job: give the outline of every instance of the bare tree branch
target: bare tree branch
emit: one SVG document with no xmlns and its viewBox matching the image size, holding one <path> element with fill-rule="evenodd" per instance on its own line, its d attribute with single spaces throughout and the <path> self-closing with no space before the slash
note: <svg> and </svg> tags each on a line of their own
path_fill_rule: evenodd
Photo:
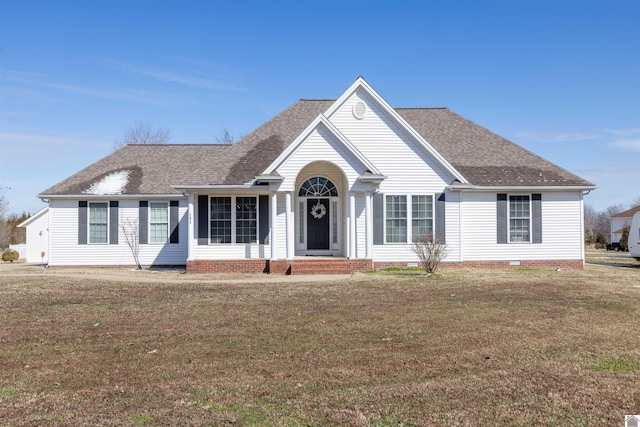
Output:
<svg viewBox="0 0 640 427">
<path fill-rule="evenodd" d="M 139 258 L 140 249 L 139 244 L 139 231 L 138 222 L 129 218 L 121 224 L 121 229 L 125 237 L 126 242 L 130 249 L 132 254 L 138 270 L 141 270 L 142 268 Z"/>
<path fill-rule="evenodd" d="M 119 149 L 129 144 L 167 144 L 171 138 L 171 130 L 155 127 L 152 123 L 140 121 L 135 123 L 126 129 L 121 139 L 115 142 L 113 146 L 114 150 Z"/>
<path fill-rule="evenodd" d="M 216 144 L 233 144 L 236 140 L 234 135 L 230 133 L 228 129 L 226 128 L 222 128 L 219 134 L 215 136 L 216 140 Z"/>
<path fill-rule="evenodd" d="M 437 237 L 435 237 L 430 233 L 421 238 L 413 243 L 413 250 L 418 257 L 421 265 L 425 270 L 428 275 L 435 273 L 446 256 L 447 250 L 446 244 Z"/>
</svg>

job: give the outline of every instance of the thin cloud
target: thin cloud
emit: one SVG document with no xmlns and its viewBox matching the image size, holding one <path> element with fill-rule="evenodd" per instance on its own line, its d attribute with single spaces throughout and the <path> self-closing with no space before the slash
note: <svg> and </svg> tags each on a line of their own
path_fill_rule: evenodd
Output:
<svg viewBox="0 0 640 427">
<path fill-rule="evenodd" d="M 75 94 L 103 99 L 114 100 L 120 100 L 138 103 L 157 105 L 171 105 L 172 101 L 163 94 L 139 90 L 117 91 L 98 89 L 89 87 L 74 85 L 43 80 L 43 75 L 35 73 L 19 71 L 8 70 L 1 75 L 4 80 L 35 86 L 43 88 L 52 89 Z"/>
<path fill-rule="evenodd" d="M 600 136 L 594 132 L 591 133 L 587 132 L 580 133 L 564 132 L 521 132 L 515 135 L 520 138 L 534 141 L 555 143 L 560 142 L 572 142 L 590 140 L 598 139 Z"/>
<path fill-rule="evenodd" d="M 628 139 L 618 140 L 611 143 L 610 145 L 614 147 L 620 148 L 625 150 L 638 151 L 640 152 L 640 138 L 636 138 L 638 139 Z"/>
<path fill-rule="evenodd" d="M 165 82 L 174 83 L 191 87 L 204 89 L 230 91 L 237 92 L 245 92 L 246 89 L 231 83 L 227 83 L 222 81 L 218 78 L 207 77 L 207 78 L 200 77 L 178 71 L 129 63 L 115 59 L 94 57 L 94 59 L 115 69 L 130 73 L 154 78 Z"/>
</svg>

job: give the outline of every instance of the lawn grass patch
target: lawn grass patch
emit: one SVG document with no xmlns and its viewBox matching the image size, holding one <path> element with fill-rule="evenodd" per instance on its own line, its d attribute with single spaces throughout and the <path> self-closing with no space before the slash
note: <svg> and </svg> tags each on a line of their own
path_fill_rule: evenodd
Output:
<svg viewBox="0 0 640 427">
<path fill-rule="evenodd" d="M 430 277 L 392 272 L 352 275 L 347 279 L 322 282 L 296 282 L 293 276 L 278 282 L 216 282 L 217 275 L 188 282 L 189 275 L 138 281 L 102 271 L 98 275 L 39 270 L 0 276 L 0 408 L 0 425 L 208 425 L 299 426 L 546 425 L 614 425 L 622 422 L 625 413 L 638 413 L 639 351 L 635 331 L 640 320 L 640 292 L 635 271 L 624 271 L 612 278 L 610 272 L 596 267 L 580 271 L 533 270 L 514 274 L 514 270 L 443 270 Z M 146 276 L 131 272 L 133 278 Z"/>
</svg>

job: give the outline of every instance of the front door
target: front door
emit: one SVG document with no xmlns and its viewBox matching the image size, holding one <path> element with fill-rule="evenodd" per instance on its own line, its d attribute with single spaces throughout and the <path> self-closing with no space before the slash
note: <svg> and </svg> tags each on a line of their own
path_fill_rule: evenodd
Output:
<svg viewBox="0 0 640 427">
<path fill-rule="evenodd" d="M 307 229 L 307 250 L 330 250 L 330 199 L 326 198 L 307 198 L 307 213 L 306 217 Z"/>
</svg>

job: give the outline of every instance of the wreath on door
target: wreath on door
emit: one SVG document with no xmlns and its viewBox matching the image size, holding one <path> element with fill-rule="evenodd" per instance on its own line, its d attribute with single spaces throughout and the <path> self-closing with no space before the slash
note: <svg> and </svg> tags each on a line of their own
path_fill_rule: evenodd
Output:
<svg viewBox="0 0 640 427">
<path fill-rule="evenodd" d="M 322 218 L 326 215 L 326 207 L 322 204 L 318 202 L 318 203 L 313 206 L 312 207 L 310 212 L 313 217 L 318 220 Z"/>
</svg>

